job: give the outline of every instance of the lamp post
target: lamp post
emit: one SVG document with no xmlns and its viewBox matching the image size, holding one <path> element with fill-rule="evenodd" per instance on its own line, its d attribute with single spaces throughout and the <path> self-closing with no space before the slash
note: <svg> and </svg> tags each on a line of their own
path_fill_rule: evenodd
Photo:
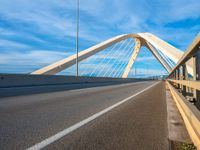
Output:
<svg viewBox="0 0 200 150">
<path fill-rule="evenodd" d="M 78 59 L 79 55 L 78 57 L 79 47 L 79 0 L 77 0 L 77 19 L 76 17 L 77 21 L 76 19 L 77 23 L 77 27 L 76 38 L 76 77 L 78 77 L 79 73 L 78 69 L 79 69 L 78 63 Z"/>
</svg>

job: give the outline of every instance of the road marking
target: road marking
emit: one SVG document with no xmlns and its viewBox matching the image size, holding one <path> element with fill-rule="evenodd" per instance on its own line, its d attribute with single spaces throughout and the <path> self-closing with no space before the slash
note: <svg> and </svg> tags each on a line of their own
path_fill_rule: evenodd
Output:
<svg viewBox="0 0 200 150">
<path fill-rule="evenodd" d="M 115 104 L 95 114 L 77 123 L 73 125 L 68 128 L 67 128 L 62 131 L 61 131 L 54 135 L 36 144 L 26 149 L 29 150 L 39 150 L 43 148 L 56 141 L 65 136 L 73 131 L 74 131 L 84 125 L 99 117 L 113 109 L 118 106 L 128 101 L 134 97 L 140 94 L 154 86 L 160 82 L 157 82 L 152 85 L 151 85 L 139 92 L 130 96 L 131 97 L 126 98 Z"/>
</svg>

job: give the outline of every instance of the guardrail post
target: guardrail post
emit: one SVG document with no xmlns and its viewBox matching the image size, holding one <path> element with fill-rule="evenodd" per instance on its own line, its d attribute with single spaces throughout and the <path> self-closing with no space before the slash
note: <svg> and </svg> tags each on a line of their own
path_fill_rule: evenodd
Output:
<svg viewBox="0 0 200 150">
<path fill-rule="evenodd" d="M 187 77 L 186 73 L 187 74 L 186 64 L 183 64 L 182 67 L 182 80 L 186 80 L 186 75 Z M 182 92 L 183 96 L 186 96 L 187 95 L 186 90 L 186 86 L 184 84 L 182 87 Z"/>
<path fill-rule="evenodd" d="M 178 70 L 177 69 L 175 70 L 176 76 L 175 80 L 178 80 Z M 176 84 L 176 88 L 180 88 L 179 87 L 178 85 L 180 84 Z"/>
<path fill-rule="evenodd" d="M 172 79 L 176 79 L 177 76 L 176 71 L 177 70 L 175 70 L 172 75 Z M 179 88 L 176 86 L 178 85 L 174 83 L 173 85 L 177 88 Z"/>
<path fill-rule="evenodd" d="M 186 68 L 185 73 L 185 80 L 189 80 L 189 75 L 187 65 L 186 66 L 185 70 Z M 187 96 L 190 92 L 190 87 L 187 87 L 186 85 L 186 90 Z"/>
<path fill-rule="evenodd" d="M 192 57 L 193 61 L 193 80 L 196 80 L 196 56 L 194 56 Z M 196 94 L 196 90 L 195 89 L 191 89 L 193 90 L 193 101 L 196 102 L 196 96 L 197 98 Z"/>
<path fill-rule="evenodd" d="M 172 78 L 175 79 L 176 79 L 176 70 L 173 74 Z"/>
<path fill-rule="evenodd" d="M 196 74 L 196 80 L 200 80 L 200 49 L 199 49 L 196 54 L 195 57 L 195 65 L 194 63 L 196 70 L 195 68 Z M 198 90 L 196 90 L 196 104 L 195 102 L 196 107 L 200 110 L 200 91 Z"/>
<path fill-rule="evenodd" d="M 176 80 L 179 80 L 180 78 L 180 68 L 177 68 L 177 73 L 176 71 L 177 77 L 176 75 Z M 180 89 L 180 84 L 178 84 L 178 89 Z"/>
</svg>

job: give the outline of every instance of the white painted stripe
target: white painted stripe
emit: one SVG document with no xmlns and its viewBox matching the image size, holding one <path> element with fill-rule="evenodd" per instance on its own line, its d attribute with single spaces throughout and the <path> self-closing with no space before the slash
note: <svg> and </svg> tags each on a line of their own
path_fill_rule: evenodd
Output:
<svg viewBox="0 0 200 150">
<path fill-rule="evenodd" d="M 67 128 L 62 131 L 61 131 L 54 135 L 28 148 L 26 149 L 29 150 L 38 150 L 43 148 L 56 141 L 70 133 L 75 130 L 88 123 L 97 118 L 113 109 L 118 106 L 128 101 L 134 97 L 140 94 L 154 86 L 160 82 L 157 82 L 153 84 L 139 92 L 129 97 L 124 99 L 117 103 L 99 112 L 81 121 L 73 125 L 68 128 Z"/>
</svg>

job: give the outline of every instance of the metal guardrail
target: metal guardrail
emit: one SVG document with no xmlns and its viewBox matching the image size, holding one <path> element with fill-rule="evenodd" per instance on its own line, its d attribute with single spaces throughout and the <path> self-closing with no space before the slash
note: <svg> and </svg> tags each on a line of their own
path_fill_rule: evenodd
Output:
<svg viewBox="0 0 200 150">
<path fill-rule="evenodd" d="M 182 93 L 182 95 L 191 100 L 200 111 L 200 32 L 184 54 L 170 73 L 167 79 L 168 81 Z M 190 62 L 192 64 L 193 68 L 193 74 L 189 74 L 187 70 L 187 63 L 189 63 Z"/>
<path fill-rule="evenodd" d="M 200 90 L 200 81 L 186 80 L 176 80 L 168 79 L 168 81 L 178 84 L 180 84 L 187 87 L 198 90 Z"/>
<path fill-rule="evenodd" d="M 200 32 L 195 39 L 178 62 L 176 66 L 172 70 L 167 78 L 167 84 L 175 101 L 184 121 L 189 134 L 192 140 L 196 146 L 198 150 L 200 150 Z M 187 70 L 187 65 L 188 63 L 192 64 L 193 70 L 193 74 L 189 74 Z"/>
<path fill-rule="evenodd" d="M 174 100 L 184 121 L 185 125 L 190 136 L 194 144 L 197 148 L 199 150 L 200 150 L 200 111 L 193 105 L 175 88 L 167 81 L 167 84 Z"/>
</svg>

